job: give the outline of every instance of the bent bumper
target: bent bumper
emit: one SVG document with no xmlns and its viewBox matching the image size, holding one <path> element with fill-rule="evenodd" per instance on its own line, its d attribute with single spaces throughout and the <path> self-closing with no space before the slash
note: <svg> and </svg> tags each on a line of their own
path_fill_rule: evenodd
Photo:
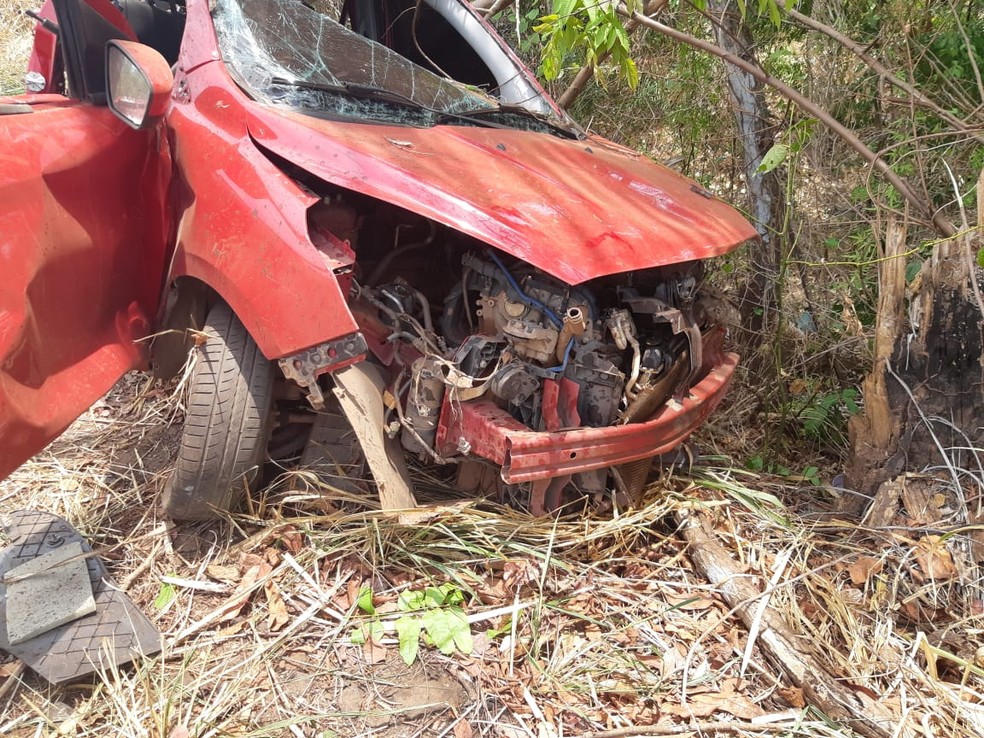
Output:
<svg viewBox="0 0 984 738">
<path fill-rule="evenodd" d="M 681 402 L 671 400 L 657 417 L 647 422 L 626 425 L 543 432 L 531 431 L 488 399 L 445 406 L 438 432 L 438 451 L 443 454 L 460 453 L 466 445 L 469 453 L 482 457 L 502 466 L 502 480 L 510 484 L 564 476 L 618 465 L 666 453 L 683 443 L 711 414 L 724 396 L 738 363 L 738 355 L 726 352 L 721 359 Z"/>
</svg>

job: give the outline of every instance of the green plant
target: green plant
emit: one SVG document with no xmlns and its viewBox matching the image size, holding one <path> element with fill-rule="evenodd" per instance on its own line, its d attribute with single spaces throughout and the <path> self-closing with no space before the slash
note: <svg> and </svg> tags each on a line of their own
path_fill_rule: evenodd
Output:
<svg viewBox="0 0 984 738">
<path fill-rule="evenodd" d="M 397 635 L 400 655 L 407 665 L 411 665 L 417 658 L 421 637 L 446 655 L 451 655 L 457 650 L 466 655 L 471 653 L 473 644 L 470 626 L 462 608 L 464 596 L 461 590 L 448 582 L 437 587 L 427 587 L 421 590 L 407 590 L 400 593 L 397 600 L 397 608 L 402 614 L 394 621 L 388 622 L 377 616 L 377 612 L 372 602 L 372 591 L 368 586 L 361 589 L 356 603 L 358 608 L 374 618 L 356 627 L 350 639 L 355 643 L 364 643 L 371 640 L 379 643 L 391 624 Z"/>
<path fill-rule="evenodd" d="M 801 423 L 801 431 L 806 438 L 823 443 L 843 444 L 846 438 L 846 423 L 848 418 L 858 413 L 860 409 L 858 402 L 858 390 L 852 387 L 847 387 L 813 394 L 802 403 L 797 415 Z"/>
<path fill-rule="evenodd" d="M 608 57 L 619 70 L 622 78 L 633 90 L 638 84 L 638 73 L 635 62 L 630 55 L 630 41 L 617 11 L 619 3 L 609 0 L 598 2 L 587 2 L 583 0 L 554 0 L 553 13 L 543 16 L 533 30 L 542 36 L 544 43 L 540 71 L 548 81 L 556 79 L 562 72 L 565 60 L 571 55 L 579 57 L 577 63 L 595 66 Z"/>
</svg>

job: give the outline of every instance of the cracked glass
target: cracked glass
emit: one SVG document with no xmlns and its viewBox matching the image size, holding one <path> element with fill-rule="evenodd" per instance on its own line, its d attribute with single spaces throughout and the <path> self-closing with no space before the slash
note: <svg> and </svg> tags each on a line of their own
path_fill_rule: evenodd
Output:
<svg viewBox="0 0 984 738">
<path fill-rule="evenodd" d="M 484 94 L 423 69 L 396 52 L 349 29 L 296 0 L 218 0 L 214 3 L 213 20 L 224 61 L 239 84 L 255 99 L 266 104 L 281 105 L 327 115 L 415 125 L 432 125 L 440 121 L 440 116 L 498 110 L 498 103 Z"/>
</svg>

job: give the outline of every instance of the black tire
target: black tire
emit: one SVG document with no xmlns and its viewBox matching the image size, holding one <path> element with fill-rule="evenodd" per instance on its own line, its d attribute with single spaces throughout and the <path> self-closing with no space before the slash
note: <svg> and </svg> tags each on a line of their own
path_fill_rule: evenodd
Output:
<svg viewBox="0 0 984 738">
<path fill-rule="evenodd" d="M 227 305 L 219 303 L 209 310 L 204 329 L 206 339 L 197 350 L 199 355 L 192 374 L 178 459 L 164 495 L 164 511 L 175 520 L 188 521 L 212 519 L 240 505 L 264 462 L 270 424 L 274 370 L 272 362 L 265 358 L 243 325 Z"/>
</svg>

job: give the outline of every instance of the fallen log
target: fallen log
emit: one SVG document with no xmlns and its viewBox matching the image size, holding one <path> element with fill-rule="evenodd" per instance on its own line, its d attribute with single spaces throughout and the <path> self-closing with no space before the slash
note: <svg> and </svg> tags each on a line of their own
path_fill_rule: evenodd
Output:
<svg viewBox="0 0 984 738">
<path fill-rule="evenodd" d="M 758 646 L 770 663 L 775 667 L 794 685 L 803 690 L 804 699 L 826 715 L 867 738 L 890 738 L 899 718 L 882 704 L 860 690 L 856 690 L 829 672 L 825 665 L 809 654 L 804 653 L 796 644 L 797 637 L 773 610 L 766 608 L 759 619 L 759 601 L 763 594 L 762 579 L 743 572 L 699 515 L 689 512 L 682 512 L 678 515 L 681 533 L 689 545 L 688 555 L 698 572 L 712 585 L 750 631 L 758 618 Z"/>
</svg>

